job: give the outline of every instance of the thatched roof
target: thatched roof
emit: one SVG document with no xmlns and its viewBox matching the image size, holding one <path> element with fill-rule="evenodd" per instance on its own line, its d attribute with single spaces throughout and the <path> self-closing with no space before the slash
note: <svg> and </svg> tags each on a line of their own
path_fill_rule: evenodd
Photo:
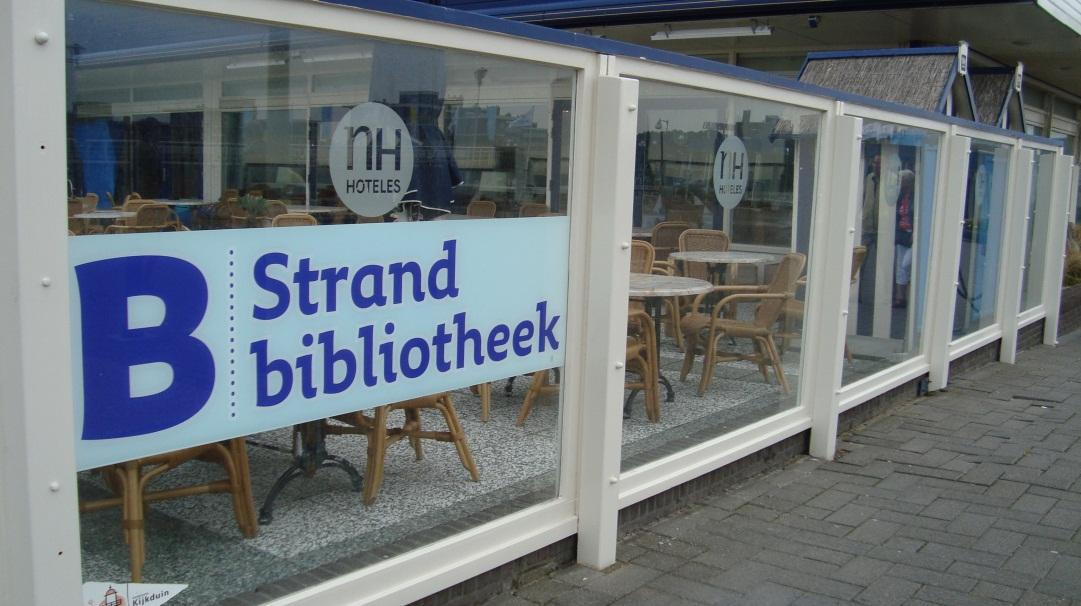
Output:
<svg viewBox="0 0 1081 606">
<path fill-rule="evenodd" d="M 799 76 L 799 81 L 938 113 L 944 113 L 947 108 L 947 99 L 951 99 L 955 115 L 967 118 L 974 118 L 972 95 L 964 70 L 960 69 L 958 57 L 968 51 L 965 47 L 937 47 L 924 49 L 888 49 L 873 51 L 810 53 Z"/>
<path fill-rule="evenodd" d="M 1013 73 L 1000 70 L 981 72 L 973 70 L 970 76 L 976 103 L 978 121 L 986 124 L 999 125 L 1000 118 L 1010 92 L 1013 79 Z"/>
</svg>

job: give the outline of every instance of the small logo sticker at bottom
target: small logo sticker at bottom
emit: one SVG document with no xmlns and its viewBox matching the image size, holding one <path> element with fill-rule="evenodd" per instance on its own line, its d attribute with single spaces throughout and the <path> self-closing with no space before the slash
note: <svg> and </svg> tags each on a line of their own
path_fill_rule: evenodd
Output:
<svg viewBox="0 0 1081 606">
<path fill-rule="evenodd" d="M 88 582 L 83 584 L 83 597 L 85 606 L 156 606 L 165 603 L 187 588 L 187 584 L 162 584 L 116 583 Z"/>
</svg>

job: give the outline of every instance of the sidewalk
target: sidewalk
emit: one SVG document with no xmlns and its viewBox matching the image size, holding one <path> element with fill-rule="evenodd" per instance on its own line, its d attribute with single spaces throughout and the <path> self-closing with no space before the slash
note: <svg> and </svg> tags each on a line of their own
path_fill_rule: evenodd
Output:
<svg viewBox="0 0 1081 606">
<path fill-rule="evenodd" d="M 992 364 L 954 378 L 948 390 L 901 406 L 842 437 L 834 463 L 803 457 L 787 467 L 707 498 L 620 540 L 617 564 L 602 573 L 575 564 L 487 602 L 488 606 L 625 604 L 674 606 L 680 604 L 810 605 L 848 603 L 887 605 L 1081 604 L 1081 413 L 1081 333 L 1066 336 L 1058 348 L 1040 347 L 1020 353 L 1017 365 Z"/>
</svg>

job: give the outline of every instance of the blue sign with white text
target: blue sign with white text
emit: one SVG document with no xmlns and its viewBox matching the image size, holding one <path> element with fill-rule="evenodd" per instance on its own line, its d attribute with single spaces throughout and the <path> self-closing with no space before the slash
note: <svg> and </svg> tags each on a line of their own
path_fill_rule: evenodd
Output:
<svg viewBox="0 0 1081 606">
<path fill-rule="evenodd" d="M 326 417 L 562 365 L 565 357 L 568 227 L 565 216 L 521 219 L 483 220 L 94 236 L 71 238 L 73 341 L 78 468 L 85 469 Z"/>
</svg>

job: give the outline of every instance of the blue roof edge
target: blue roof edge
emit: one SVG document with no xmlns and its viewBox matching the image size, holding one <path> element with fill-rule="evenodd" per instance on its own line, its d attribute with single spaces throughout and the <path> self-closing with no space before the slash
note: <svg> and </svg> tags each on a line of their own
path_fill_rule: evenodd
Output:
<svg viewBox="0 0 1081 606">
<path fill-rule="evenodd" d="M 807 53 L 807 60 L 839 59 L 850 58 L 875 57 L 957 54 L 959 46 L 935 46 L 934 47 L 894 48 L 836 51 L 817 51 Z"/>
<path fill-rule="evenodd" d="M 797 92 L 889 111 L 914 117 L 930 119 L 993 134 L 1030 140 L 1034 142 L 1064 147 L 1063 141 L 1003 129 L 902 105 L 822 87 L 801 83 L 792 79 L 705 59 L 628 43 L 589 36 L 415 1 L 389 0 L 316 0 L 320 3 L 337 5 L 474 29 L 577 48 L 593 52 L 646 60 L 778 87 Z M 955 53 L 958 47 L 927 47 L 919 49 L 894 49 L 899 51 L 918 50 L 927 54 L 928 49 L 949 49 Z"/>
</svg>

